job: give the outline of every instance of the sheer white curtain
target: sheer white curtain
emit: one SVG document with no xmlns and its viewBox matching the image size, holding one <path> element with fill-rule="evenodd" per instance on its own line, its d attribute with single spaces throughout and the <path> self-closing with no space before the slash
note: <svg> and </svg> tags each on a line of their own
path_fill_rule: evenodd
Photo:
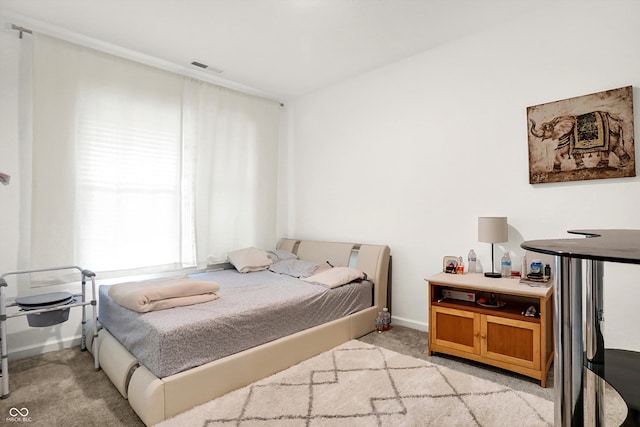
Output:
<svg viewBox="0 0 640 427">
<path fill-rule="evenodd" d="M 174 269 L 184 263 L 181 254 L 181 80 L 178 76 L 55 39 L 34 34 L 34 90 L 33 185 L 31 261 L 33 266 L 78 264 L 101 272 L 145 269 Z"/>
<path fill-rule="evenodd" d="M 195 207 L 195 232 L 199 267 L 224 260 L 229 250 L 253 245 L 268 248 L 276 244 L 277 175 L 279 120 L 280 108 L 278 103 L 191 79 L 185 79 L 184 94 L 184 135 L 185 153 L 189 153 L 191 163 L 187 169 L 194 171 L 193 196 Z"/>
<path fill-rule="evenodd" d="M 180 76 L 42 35 L 34 34 L 33 184 L 31 226 L 31 267 L 77 264 L 108 276 L 177 269 L 224 260 L 228 251 L 250 245 L 270 247 L 275 244 L 278 130 L 279 107 L 277 103 Z"/>
</svg>

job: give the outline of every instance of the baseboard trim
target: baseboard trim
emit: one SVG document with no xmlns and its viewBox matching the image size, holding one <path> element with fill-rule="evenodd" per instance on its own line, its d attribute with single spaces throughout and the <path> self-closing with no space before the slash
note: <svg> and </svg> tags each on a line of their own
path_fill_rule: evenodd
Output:
<svg viewBox="0 0 640 427">
<path fill-rule="evenodd" d="M 406 327 L 422 331 L 428 331 L 428 324 L 421 322 L 396 316 L 392 316 L 392 324 Z"/>
<path fill-rule="evenodd" d="M 70 337 L 57 342 L 44 345 L 35 345 L 21 348 L 13 351 L 9 351 L 8 355 L 10 360 L 17 360 L 44 354 L 53 351 L 58 351 L 64 349 L 75 347 L 81 345 L 81 337 Z"/>
</svg>

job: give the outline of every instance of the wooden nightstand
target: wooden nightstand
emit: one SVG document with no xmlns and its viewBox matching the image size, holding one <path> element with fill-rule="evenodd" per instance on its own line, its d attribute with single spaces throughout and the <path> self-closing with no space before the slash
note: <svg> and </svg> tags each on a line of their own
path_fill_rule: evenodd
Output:
<svg viewBox="0 0 640 427">
<path fill-rule="evenodd" d="M 429 293 L 428 356 L 435 352 L 444 353 L 488 364 L 515 372 L 540 380 L 541 386 L 546 388 L 546 377 L 553 358 L 553 287 L 532 287 L 520 284 L 518 279 L 502 278 L 486 278 L 482 273 L 460 275 L 441 273 L 425 279 L 429 285 Z M 492 295 L 504 306 L 497 308 L 487 308 L 475 302 L 455 299 L 445 297 L 448 290 L 473 294 L 476 302 L 480 298 L 491 299 Z M 531 305 L 536 309 L 537 317 L 528 317 L 523 314 Z"/>
</svg>

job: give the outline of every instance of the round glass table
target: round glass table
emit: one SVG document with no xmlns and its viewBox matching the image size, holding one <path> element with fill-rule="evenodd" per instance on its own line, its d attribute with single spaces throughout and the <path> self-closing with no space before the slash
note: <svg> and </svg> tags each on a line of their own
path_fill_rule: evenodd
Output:
<svg viewBox="0 0 640 427">
<path fill-rule="evenodd" d="M 604 319 L 603 304 L 603 270 L 605 262 L 640 264 L 640 230 L 609 229 L 605 230 L 570 230 L 571 234 L 582 235 L 578 238 L 525 241 L 520 246 L 526 250 L 555 256 L 554 293 L 554 345 L 555 353 L 554 364 L 555 426 L 604 426 L 604 380 L 617 391 L 627 404 L 628 414 L 623 426 L 640 426 L 640 353 L 626 350 L 606 349 L 602 332 Z M 583 291 L 585 295 L 586 306 L 583 314 Z M 585 273 L 585 285 L 583 290 L 583 275 Z"/>
</svg>

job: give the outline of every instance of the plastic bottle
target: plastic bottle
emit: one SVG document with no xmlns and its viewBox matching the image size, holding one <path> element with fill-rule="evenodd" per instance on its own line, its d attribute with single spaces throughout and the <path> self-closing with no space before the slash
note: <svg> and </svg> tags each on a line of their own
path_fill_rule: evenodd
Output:
<svg viewBox="0 0 640 427">
<path fill-rule="evenodd" d="M 384 324 L 383 316 L 383 312 L 381 311 L 379 311 L 375 319 L 375 328 L 377 333 L 381 333 L 383 330 L 383 322 Z"/>
<path fill-rule="evenodd" d="M 550 277 L 551 275 L 551 269 L 549 264 L 546 264 L 544 268 L 544 276 Z"/>
<path fill-rule="evenodd" d="M 471 249 L 468 254 L 468 273 L 476 273 L 476 261 L 477 259 L 475 251 Z"/>
<path fill-rule="evenodd" d="M 388 308 L 384 307 L 382 313 L 382 331 L 386 331 L 390 329 L 391 320 L 391 316 L 388 310 Z"/>
<path fill-rule="evenodd" d="M 503 278 L 507 277 L 506 278 L 510 277 L 511 273 L 511 261 L 508 250 L 506 251 L 503 256 L 501 260 L 501 275 Z"/>
</svg>

